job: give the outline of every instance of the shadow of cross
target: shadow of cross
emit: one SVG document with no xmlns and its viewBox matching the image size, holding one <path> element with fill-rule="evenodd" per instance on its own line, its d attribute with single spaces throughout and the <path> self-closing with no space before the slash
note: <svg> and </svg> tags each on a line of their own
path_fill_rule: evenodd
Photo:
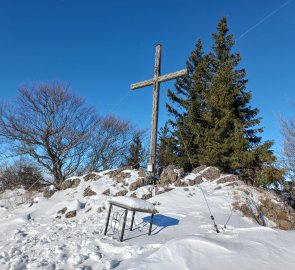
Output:
<svg viewBox="0 0 295 270">
<path fill-rule="evenodd" d="M 159 43 L 156 47 L 155 63 L 154 70 L 154 75 L 153 79 L 151 79 L 132 84 L 130 85 L 131 90 L 133 90 L 144 87 L 148 86 L 153 85 L 153 96 L 152 119 L 152 125 L 150 139 L 150 152 L 148 165 L 147 170 L 150 176 L 155 177 L 156 170 L 155 166 L 156 162 L 156 145 L 157 139 L 158 117 L 159 99 L 160 83 L 163 82 L 187 75 L 188 73 L 187 69 L 183 69 L 179 71 L 171 73 L 164 75 L 160 75 L 161 59 L 161 46 Z"/>
</svg>

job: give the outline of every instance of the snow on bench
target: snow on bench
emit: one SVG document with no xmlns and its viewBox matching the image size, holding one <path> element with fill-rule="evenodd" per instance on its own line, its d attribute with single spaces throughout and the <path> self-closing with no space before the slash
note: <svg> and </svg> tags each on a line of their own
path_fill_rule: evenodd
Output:
<svg viewBox="0 0 295 270">
<path fill-rule="evenodd" d="M 123 207 L 123 208 L 127 208 L 129 210 L 134 210 L 139 212 L 154 213 L 158 213 L 158 212 L 155 206 L 151 203 L 147 201 L 141 200 L 143 199 L 129 197 L 119 196 L 121 197 L 116 197 L 111 199 L 109 202 L 111 204 Z"/>
</svg>

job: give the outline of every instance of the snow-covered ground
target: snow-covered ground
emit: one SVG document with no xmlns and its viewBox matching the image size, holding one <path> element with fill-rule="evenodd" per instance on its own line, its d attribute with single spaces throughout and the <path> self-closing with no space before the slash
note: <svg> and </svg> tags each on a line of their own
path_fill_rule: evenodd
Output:
<svg viewBox="0 0 295 270">
<path fill-rule="evenodd" d="M 151 236 L 148 236 L 148 225 L 150 214 L 137 213 L 135 217 L 135 223 L 133 231 L 129 231 L 131 213 L 129 213 L 123 242 L 119 242 L 119 233 L 115 230 L 118 225 L 113 219 L 107 236 L 103 235 L 108 209 L 108 201 L 113 197 L 101 194 L 108 188 L 113 189 L 118 184 L 101 173 L 102 178 L 96 181 L 81 181 L 80 185 L 76 187 L 57 192 L 49 199 L 44 198 L 41 194 L 35 195 L 34 204 L 28 203 L 17 204 L 22 202 L 25 195 L 21 195 L 15 191 L 5 192 L 0 197 L 0 269 L 154 269 L 168 270 L 203 269 L 278 269 L 291 270 L 295 269 L 295 231 L 283 231 L 259 226 L 238 212 L 231 212 L 231 206 L 233 194 L 231 186 L 216 189 L 216 182 L 205 181 L 201 185 L 215 220 L 220 230 L 218 235 L 214 229 L 210 215 L 201 190 L 198 186 L 176 187 L 171 191 L 153 197 L 147 201 L 155 204 L 159 213 L 155 215 L 154 224 Z M 90 197 L 84 197 L 83 192 L 88 185 L 98 194 Z M 125 181 L 129 184 L 137 180 L 137 173 L 130 170 L 131 176 Z M 66 218 L 64 214 L 76 210 L 78 214 L 72 218 Z M 153 187 L 140 187 L 141 192 Z M 66 213 L 57 212 L 66 207 Z M 223 227 L 228 220 L 227 228 Z"/>
</svg>

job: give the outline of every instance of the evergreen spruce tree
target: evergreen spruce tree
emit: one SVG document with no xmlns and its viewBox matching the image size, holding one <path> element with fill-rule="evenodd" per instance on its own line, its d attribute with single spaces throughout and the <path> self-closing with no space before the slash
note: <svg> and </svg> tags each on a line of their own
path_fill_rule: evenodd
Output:
<svg viewBox="0 0 295 270">
<path fill-rule="evenodd" d="M 176 156 L 174 155 L 174 151 L 176 143 L 174 138 L 171 134 L 168 123 L 169 122 L 165 123 L 164 127 L 160 129 L 158 142 L 157 153 L 157 163 L 159 167 L 165 167 L 169 165 L 170 164 L 176 164 Z"/>
<path fill-rule="evenodd" d="M 220 21 L 217 28 L 217 33 L 213 34 L 213 38 L 215 42 L 212 48 L 213 52 L 209 54 L 211 81 L 205 98 L 209 109 L 205 116 L 207 125 L 204 130 L 204 137 L 206 139 L 198 154 L 199 162 L 205 164 L 219 166 L 224 172 L 239 173 L 244 179 L 244 180 L 253 184 L 261 179 L 261 175 L 265 175 L 264 171 L 273 171 L 276 176 L 281 173 L 271 165 L 275 161 L 275 157 L 270 149 L 273 143 L 269 141 L 262 143 L 260 134 L 264 129 L 257 127 L 261 120 L 257 116 L 259 109 L 250 107 L 251 93 L 246 90 L 246 70 L 238 68 L 241 58 L 239 53 L 232 53 L 232 48 L 234 44 L 233 35 L 228 33 L 227 19 L 224 16 Z M 252 172 L 248 173 L 250 167 Z"/>
<path fill-rule="evenodd" d="M 131 166 L 135 169 L 139 169 L 141 165 L 144 160 L 145 156 L 145 150 L 142 145 L 142 142 L 141 135 L 139 132 L 134 135 L 134 136 L 128 152 L 129 152 L 124 163 L 122 164 L 125 166 Z"/>
<path fill-rule="evenodd" d="M 270 148 L 273 144 L 270 140 L 262 144 L 260 133 L 264 130 L 258 127 L 260 120 L 257 108 L 250 107 L 251 93 L 246 88 L 247 79 L 245 69 L 238 69 L 241 58 L 239 53 L 233 53 L 232 48 L 234 44 L 233 35 L 228 33 L 227 19 L 223 16 L 217 27 L 217 33 L 213 33 L 214 44 L 211 52 L 205 55 L 202 52 L 202 46 L 200 40 L 191 55 L 187 64 L 189 73 L 187 77 L 177 80 L 174 91 L 168 91 L 168 96 L 177 108 L 168 105 L 168 110 L 175 117 L 170 120 L 172 129 L 170 142 L 174 142 L 174 146 L 169 149 L 176 158 L 176 164 L 183 166 L 189 162 L 187 154 L 189 154 L 194 165 L 202 164 L 219 167 L 223 172 L 239 174 L 247 183 L 256 184 L 270 182 L 282 175 L 281 171 L 276 169 L 273 165 L 276 159 Z"/>
<path fill-rule="evenodd" d="M 207 72 L 208 64 L 207 57 L 203 57 L 202 44 L 199 39 L 186 64 L 188 72 L 188 75 L 182 78 L 177 78 L 175 85 L 175 91 L 168 90 L 168 96 L 173 105 L 169 103 L 166 104 L 168 110 L 172 117 L 169 121 L 169 124 L 171 128 L 171 136 L 169 139 L 169 147 L 166 152 L 166 163 L 174 160 L 174 164 L 181 166 L 187 170 L 191 169 L 191 165 L 197 165 L 199 164 L 197 156 L 199 146 L 198 139 L 199 134 L 196 131 L 196 127 L 200 127 L 201 118 L 203 107 L 202 95 L 206 88 L 206 85 L 209 73 Z M 193 127 L 195 129 L 195 133 L 191 132 Z M 170 152 L 168 155 L 167 151 Z"/>
</svg>

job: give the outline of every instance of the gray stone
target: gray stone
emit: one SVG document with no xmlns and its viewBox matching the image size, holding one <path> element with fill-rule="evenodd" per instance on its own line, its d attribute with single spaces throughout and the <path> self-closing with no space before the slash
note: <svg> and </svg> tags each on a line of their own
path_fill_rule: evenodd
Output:
<svg viewBox="0 0 295 270">
<path fill-rule="evenodd" d="M 65 217 L 67 218 L 71 218 L 76 216 L 76 210 L 72 210 L 74 211 L 70 211 L 66 213 Z"/>
<path fill-rule="evenodd" d="M 89 173 L 84 176 L 84 180 L 87 181 L 92 180 L 93 181 L 98 180 L 102 177 L 94 173 Z"/>
<path fill-rule="evenodd" d="M 219 184 L 223 183 L 232 182 L 238 181 L 238 176 L 232 174 L 228 174 L 230 175 L 227 175 L 220 177 L 221 178 L 217 180 L 216 183 Z"/>
<path fill-rule="evenodd" d="M 124 189 L 121 190 L 114 194 L 114 196 L 125 196 L 128 192 L 128 190 L 124 188 Z"/>
<path fill-rule="evenodd" d="M 97 212 L 100 213 L 104 211 L 105 209 L 105 207 L 98 207 Z"/>
<path fill-rule="evenodd" d="M 218 168 L 214 167 L 209 167 L 204 171 L 203 171 L 200 173 L 202 177 L 206 178 L 207 180 L 212 181 L 220 177 L 220 170 Z"/>
<path fill-rule="evenodd" d="M 141 199 L 146 200 L 151 198 L 152 197 L 152 193 L 146 193 L 148 194 L 143 194 L 141 198 Z"/>
<path fill-rule="evenodd" d="M 45 198 L 49 198 L 53 196 L 53 194 L 58 190 L 47 188 L 46 188 L 43 193 L 43 195 Z"/>
<path fill-rule="evenodd" d="M 72 178 L 74 179 L 69 179 L 62 182 L 59 186 L 60 190 L 64 190 L 69 188 L 73 188 L 77 187 L 80 183 L 81 180 L 78 178 Z"/>
<path fill-rule="evenodd" d="M 202 166 L 198 166 L 198 167 L 193 169 L 192 172 L 193 173 L 197 174 L 198 173 L 199 173 L 208 167 L 205 165 L 200 165 Z"/>
<path fill-rule="evenodd" d="M 67 207 L 65 207 L 63 208 L 56 213 L 60 214 L 64 214 L 67 210 Z"/>
<path fill-rule="evenodd" d="M 129 190 L 132 191 L 133 191 L 144 185 L 144 178 L 137 178 L 135 182 L 131 183 L 129 186 Z"/>
<path fill-rule="evenodd" d="M 108 196 L 110 195 L 110 189 L 106 189 L 102 194 Z"/>
<path fill-rule="evenodd" d="M 97 193 L 92 190 L 90 186 L 89 186 L 84 190 L 83 195 L 84 197 L 88 196 L 88 197 L 96 195 Z"/>
</svg>

